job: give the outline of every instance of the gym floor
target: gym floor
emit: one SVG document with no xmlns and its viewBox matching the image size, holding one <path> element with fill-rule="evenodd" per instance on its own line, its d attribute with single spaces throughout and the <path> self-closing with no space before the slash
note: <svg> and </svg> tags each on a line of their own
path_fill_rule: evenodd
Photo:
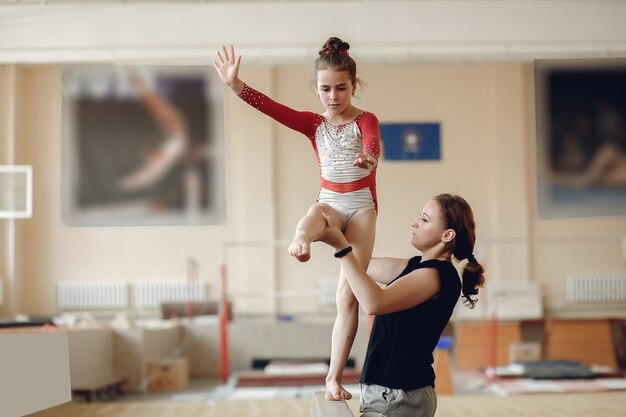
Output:
<svg viewBox="0 0 626 417">
<path fill-rule="evenodd" d="M 221 387 L 216 380 L 194 380 L 186 390 L 171 393 L 131 395 L 112 401 L 87 403 L 73 402 L 30 415 L 33 417 L 175 417 L 250 417 L 257 416 L 290 417 L 309 417 L 312 394 L 323 387 L 297 387 L 233 388 L 231 384 Z M 503 416 L 518 417 L 560 417 L 564 416 L 609 417 L 623 417 L 626 409 L 626 391 L 560 394 L 538 394 L 516 395 L 505 397 L 475 393 L 438 396 L 437 417 L 499 417 Z M 358 416 L 358 397 L 348 402 L 354 413 Z M 352 393 L 359 393 L 355 386 L 349 386 Z"/>
</svg>

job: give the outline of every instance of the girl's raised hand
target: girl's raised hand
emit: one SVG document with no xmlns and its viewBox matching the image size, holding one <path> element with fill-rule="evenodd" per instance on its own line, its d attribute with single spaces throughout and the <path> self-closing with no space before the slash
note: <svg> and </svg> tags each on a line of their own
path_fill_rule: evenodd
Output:
<svg viewBox="0 0 626 417">
<path fill-rule="evenodd" d="M 378 162 L 376 158 L 370 155 L 362 153 L 357 153 L 357 159 L 351 164 L 355 167 L 366 169 L 370 172 L 377 168 L 377 164 Z"/>
<path fill-rule="evenodd" d="M 217 50 L 217 60 L 213 61 L 213 65 L 217 71 L 220 79 L 234 91 L 238 94 L 243 88 L 243 83 L 239 80 L 238 75 L 241 58 L 241 56 L 235 57 L 234 47 L 231 45 L 228 51 L 223 45 L 221 51 Z"/>
</svg>

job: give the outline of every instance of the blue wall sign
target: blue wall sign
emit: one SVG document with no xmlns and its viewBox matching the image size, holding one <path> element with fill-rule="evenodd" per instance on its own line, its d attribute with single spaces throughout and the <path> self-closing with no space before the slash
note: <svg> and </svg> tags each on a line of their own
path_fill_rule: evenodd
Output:
<svg viewBox="0 0 626 417">
<path fill-rule="evenodd" d="M 441 160 L 440 132 L 440 123 L 421 123 L 405 124 L 387 123 L 380 125 L 381 133 L 381 138 L 383 145 L 383 157 L 387 160 Z"/>
</svg>

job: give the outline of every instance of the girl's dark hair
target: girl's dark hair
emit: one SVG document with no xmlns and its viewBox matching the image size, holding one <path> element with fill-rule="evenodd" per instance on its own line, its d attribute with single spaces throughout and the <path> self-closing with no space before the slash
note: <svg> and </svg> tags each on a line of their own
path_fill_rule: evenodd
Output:
<svg viewBox="0 0 626 417">
<path fill-rule="evenodd" d="M 314 61 L 314 79 L 317 80 L 317 75 L 318 71 L 328 69 L 336 71 L 347 71 L 353 84 L 360 82 L 356 76 L 356 63 L 353 58 L 351 58 L 348 52 L 350 45 L 339 38 L 335 37 L 330 37 L 324 44 L 320 50 L 318 58 Z"/>
<path fill-rule="evenodd" d="M 463 303 L 471 308 L 475 306 L 477 299 L 470 296 L 478 294 L 479 287 L 483 287 L 485 279 L 483 273 L 485 272 L 483 267 L 474 257 L 473 253 L 475 242 L 475 223 L 473 213 L 471 208 L 465 199 L 457 195 L 445 194 L 441 194 L 433 198 L 440 207 L 442 215 L 442 219 L 445 224 L 445 228 L 455 230 L 456 234 L 455 238 L 446 244 L 446 248 L 458 261 L 468 259 L 468 263 L 464 266 L 462 274 L 462 289 Z"/>
</svg>

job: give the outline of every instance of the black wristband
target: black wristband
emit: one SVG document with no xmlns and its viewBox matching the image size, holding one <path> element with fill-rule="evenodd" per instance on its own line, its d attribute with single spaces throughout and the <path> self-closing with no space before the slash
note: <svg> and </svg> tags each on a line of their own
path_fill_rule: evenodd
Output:
<svg viewBox="0 0 626 417">
<path fill-rule="evenodd" d="M 334 257 L 339 258 L 341 258 L 349 253 L 353 250 L 352 246 L 349 246 L 347 247 L 336 252 L 335 251 Z"/>
</svg>

